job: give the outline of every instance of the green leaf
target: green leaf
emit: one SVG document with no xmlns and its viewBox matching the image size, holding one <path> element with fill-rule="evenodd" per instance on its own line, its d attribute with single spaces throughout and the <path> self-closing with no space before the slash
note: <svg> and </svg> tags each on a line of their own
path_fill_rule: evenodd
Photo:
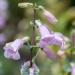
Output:
<svg viewBox="0 0 75 75">
<path fill-rule="evenodd" d="M 67 72 L 71 72 L 71 68 L 70 64 L 65 64 L 64 67 L 64 71 Z"/>
</svg>

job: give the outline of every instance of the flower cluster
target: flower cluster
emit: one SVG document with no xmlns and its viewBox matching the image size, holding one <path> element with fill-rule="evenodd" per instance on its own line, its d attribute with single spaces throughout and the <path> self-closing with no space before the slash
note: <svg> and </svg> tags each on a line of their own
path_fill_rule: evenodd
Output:
<svg viewBox="0 0 75 75">
<path fill-rule="evenodd" d="M 38 31 L 39 31 L 41 37 L 39 43 L 39 48 L 41 48 L 45 53 L 48 57 L 49 59 L 53 60 L 57 60 L 59 54 L 60 55 L 64 54 L 64 51 L 65 47 L 64 49 L 65 43 L 63 34 L 59 33 L 60 32 L 55 32 L 48 28 L 46 24 L 44 24 L 39 20 L 34 19 L 34 21 L 37 27 L 38 27 Z M 25 37 L 23 38 L 14 40 L 13 42 L 7 43 L 6 44 L 3 49 L 4 49 L 4 56 L 9 59 L 19 60 L 20 58 L 19 50 L 24 44 L 26 42 L 30 39 L 28 38 L 29 37 Z M 24 63 L 24 65 L 22 65 L 21 70 L 21 74 L 24 75 L 38 75 L 39 71 L 38 67 L 32 62 L 32 58 L 30 60 L 30 61 Z M 56 18 L 51 12 L 47 11 L 44 7 L 40 6 L 36 6 L 39 8 L 37 9 L 42 9 L 43 13 L 43 14 L 50 23 L 55 24 L 57 23 L 57 19 Z M 55 53 L 53 50 L 53 49 L 47 47 L 52 45 L 56 45 L 60 47 L 60 51 L 59 49 L 58 53 Z M 23 8 L 26 7 L 34 5 L 31 3 L 21 3 L 20 2 L 19 7 Z M 30 44 L 29 44 L 32 48 L 34 44 L 32 44 L 32 41 L 36 40 L 35 39 L 34 37 L 31 39 L 30 38 L 31 42 L 31 44 L 29 41 Z M 33 32 L 33 33 L 32 37 L 33 36 L 36 34 Z M 35 30 L 34 29 L 33 27 L 33 31 Z M 32 55 L 31 53 L 31 58 L 32 56 Z M 35 10 L 37 10 L 36 8 Z M 31 52 L 32 53 L 32 50 Z M 33 66 L 30 66 L 31 65 Z"/>
</svg>

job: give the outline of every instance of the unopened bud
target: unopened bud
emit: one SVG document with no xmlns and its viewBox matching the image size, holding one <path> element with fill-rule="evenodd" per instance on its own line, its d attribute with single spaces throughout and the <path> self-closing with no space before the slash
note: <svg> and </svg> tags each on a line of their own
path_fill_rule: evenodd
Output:
<svg viewBox="0 0 75 75">
<path fill-rule="evenodd" d="M 28 6 L 33 6 L 33 4 L 32 3 L 28 3 L 24 2 L 26 3 L 20 3 L 19 2 L 18 7 L 23 8 L 30 7 Z"/>
</svg>

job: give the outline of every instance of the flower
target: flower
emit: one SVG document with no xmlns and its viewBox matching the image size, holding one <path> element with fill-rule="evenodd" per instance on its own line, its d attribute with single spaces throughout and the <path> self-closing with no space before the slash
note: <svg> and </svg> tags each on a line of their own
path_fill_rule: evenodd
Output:
<svg viewBox="0 0 75 75">
<path fill-rule="evenodd" d="M 71 75 L 75 75 L 75 64 L 73 63 L 71 63 L 71 67 L 72 67 L 71 71 Z"/>
<path fill-rule="evenodd" d="M 21 67 L 21 74 L 24 75 L 38 75 L 39 71 L 39 69 L 34 62 L 32 65 L 32 67 L 30 67 L 30 62 L 28 61 L 24 63 Z"/>
<path fill-rule="evenodd" d="M 53 35 L 49 35 L 53 33 L 52 31 L 48 29 L 48 27 L 44 24 L 41 23 L 40 20 L 35 20 L 35 22 L 38 27 L 41 37 L 41 39 L 48 37 L 53 37 Z"/>
<path fill-rule="evenodd" d="M 7 0 L 0 0 L 0 10 L 5 10 L 9 7 L 8 6 Z"/>
<path fill-rule="evenodd" d="M 6 37 L 4 33 L 1 33 L 0 36 L 0 45 L 4 44 L 6 40 Z"/>
<path fill-rule="evenodd" d="M 44 15 L 48 20 L 50 23 L 54 24 L 58 21 L 57 20 L 54 15 L 50 12 L 46 10 L 45 9 L 43 13 Z"/>
<path fill-rule="evenodd" d="M 0 15 L 0 28 L 4 28 L 5 24 L 4 26 L 5 22 L 5 17 L 2 15 Z"/>
<path fill-rule="evenodd" d="M 12 42 L 6 44 L 3 49 L 4 49 L 4 56 L 9 59 L 19 60 L 20 59 L 20 55 L 18 51 L 29 38 L 27 37 L 25 37 L 21 39 L 17 39 Z"/>
<path fill-rule="evenodd" d="M 43 6 L 39 6 L 39 8 L 43 10 L 43 14 L 47 19 L 50 23 L 54 24 L 57 23 L 58 20 L 56 18 L 52 13 L 46 10 Z"/>
<path fill-rule="evenodd" d="M 49 32 L 49 29 L 47 28 L 48 27 L 41 23 L 39 20 L 35 20 L 35 22 L 38 27 L 38 30 L 39 30 L 41 37 L 40 42 L 39 42 L 40 48 L 43 48 L 44 49 L 44 51 L 47 55 L 49 57 L 49 54 L 52 56 L 51 53 L 54 55 L 53 52 L 50 53 L 48 48 L 46 47 L 50 45 L 57 45 L 60 46 L 60 49 L 61 51 L 64 51 L 64 45 L 65 45 L 65 42 L 64 42 L 64 36 L 60 33 L 59 32 L 54 32 L 50 30 Z M 46 49 L 46 51 L 45 50 Z M 48 52 L 47 51 L 48 51 Z M 48 52 L 49 52 L 49 53 Z M 52 57 L 51 58 L 52 58 Z"/>
<path fill-rule="evenodd" d="M 64 50 L 64 42 L 63 35 L 61 33 L 57 32 L 53 32 L 50 30 L 49 32 L 49 30 L 45 25 L 41 25 L 43 24 L 39 21 L 37 19 L 35 22 L 38 27 L 39 33 L 40 31 L 41 38 L 40 43 L 40 47 L 43 48 L 49 45 L 57 45 L 61 47 L 61 50 Z"/>
<path fill-rule="evenodd" d="M 7 17 L 7 13 L 8 5 L 7 0 L 0 0 L 0 28 L 4 28 Z"/>
</svg>

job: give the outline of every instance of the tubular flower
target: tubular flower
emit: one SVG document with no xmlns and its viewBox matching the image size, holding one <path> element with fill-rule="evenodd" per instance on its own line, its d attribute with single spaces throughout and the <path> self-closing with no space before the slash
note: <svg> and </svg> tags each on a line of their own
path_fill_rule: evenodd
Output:
<svg viewBox="0 0 75 75">
<path fill-rule="evenodd" d="M 40 47 L 43 48 L 49 45 L 59 45 L 61 48 L 62 51 L 64 48 L 64 42 L 63 35 L 60 33 L 56 32 L 52 33 L 54 32 L 48 30 L 48 28 L 44 25 L 41 24 L 40 21 L 37 20 L 35 21 L 37 26 L 38 26 L 38 29 L 40 33 L 41 37 L 40 43 Z"/>
<path fill-rule="evenodd" d="M 45 9 L 43 13 L 50 23 L 55 24 L 57 21 L 56 17 L 50 12 L 46 10 Z"/>
<path fill-rule="evenodd" d="M 48 48 L 46 47 L 50 45 L 57 45 L 60 46 L 60 49 L 61 51 L 64 51 L 64 45 L 65 45 L 64 38 L 63 38 L 63 35 L 61 33 L 58 33 L 58 32 L 53 32 L 51 30 L 49 31 L 49 29 L 45 25 L 42 25 L 42 23 L 38 20 L 35 21 L 36 25 L 38 26 L 38 30 L 39 30 L 41 37 L 41 39 L 40 42 L 39 42 L 40 48 L 43 48 L 45 53 L 46 53 L 49 58 L 49 54 L 52 56 L 51 53 L 54 55 L 54 53 L 53 52 L 50 53 Z M 47 49 L 45 50 L 45 49 Z M 51 57 L 51 58 L 53 58 Z M 51 50 L 50 51 L 51 51 Z M 48 51 L 48 52 L 47 51 Z M 49 53 L 48 53 L 49 52 Z M 54 58 L 55 58 L 55 57 Z"/>
<path fill-rule="evenodd" d="M 21 74 L 24 75 L 38 75 L 39 71 L 38 66 L 37 68 L 36 64 L 33 63 L 32 67 L 30 67 L 30 62 L 28 61 L 29 62 L 25 62 L 23 66 L 22 64 L 21 70 Z"/>
<path fill-rule="evenodd" d="M 43 10 L 43 13 L 44 15 L 50 23 L 54 24 L 58 21 L 54 15 L 50 12 L 45 9 L 44 7 L 40 6 L 38 7 Z"/>
<path fill-rule="evenodd" d="M 0 0 L 0 28 L 3 28 L 5 24 L 7 16 L 7 12 L 8 6 L 7 0 Z"/>
<path fill-rule="evenodd" d="M 71 63 L 71 67 L 72 67 L 71 71 L 71 75 L 75 75 L 75 64 L 73 63 Z"/>
<path fill-rule="evenodd" d="M 18 51 L 28 39 L 29 38 L 25 37 L 21 39 L 17 39 L 12 42 L 8 43 L 4 46 L 4 56 L 9 59 L 13 59 L 16 60 L 20 59 L 20 55 Z"/>
<path fill-rule="evenodd" d="M 5 34 L 1 33 L 0 36 L 0 45 L 4 44 L 6 40 L 6 38 Z"/>
</svg>

